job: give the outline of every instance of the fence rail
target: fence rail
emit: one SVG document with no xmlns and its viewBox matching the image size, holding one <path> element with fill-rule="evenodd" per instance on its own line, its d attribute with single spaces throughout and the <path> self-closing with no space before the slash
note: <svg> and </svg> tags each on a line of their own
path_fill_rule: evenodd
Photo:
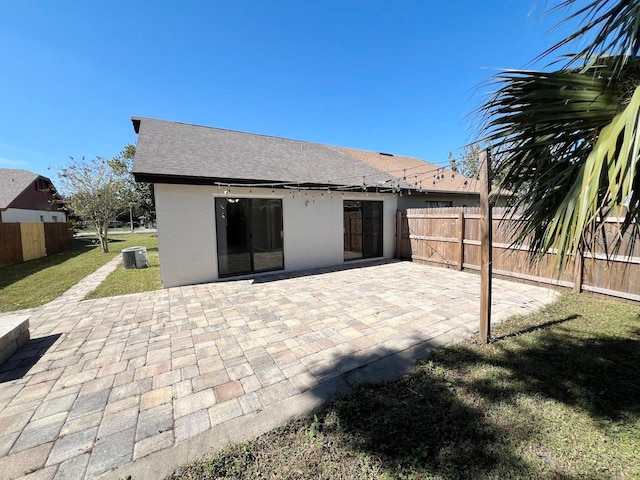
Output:
<svg viewBox="0 0 640 480">
<path fill-rule="evenodd" d="M 640 301 L 640 242 L 629 234 L 624 239 L 618 255 L 606 255 L 604 247 L 604 237 L 598 238 L 594 252 L 585 252 L 559 275 L 554 269 L 555 253 L 550 251 L 537 263 L 532 265 L 529 259 L 527 241 L 518 247 L 511 246 L 521 220 L 518 216 L 507 216 L 506 208 L 493 208 L 493 241 L 492 246 L 494 274 L 518 279 L 555 285 Z M 398 257 L 450 268 L 480 270 L 480 211 L 478 207 L 409 209 L 405 211 L 398 211 L 396 221 L 397 225 L 396 250 Z M 612 234 L 616 227 L 614 218 L 604 226 L 607 234 Z"/>
<path fill-rule="evenodd" d="M 0 267 L 42 257 L 71 247 L 73 239 L 73 234 L 70 226 L 66 223 L 23 222 L 25 223 L 0 223 Z"/>
</svg>

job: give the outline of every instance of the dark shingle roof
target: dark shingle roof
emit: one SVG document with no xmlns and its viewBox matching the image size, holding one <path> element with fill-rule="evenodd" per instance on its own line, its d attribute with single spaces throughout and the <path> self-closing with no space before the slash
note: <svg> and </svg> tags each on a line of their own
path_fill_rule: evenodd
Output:
<svg viewBox="0 0 640 480">
<path fill-rule="evenodd" d="M 22 169 L 0 169 L 0 209 L 6 209 L 15 199 L 19 195 L 35 180 L 40 176 L 38 174 Z"/>
<path fill-rule="evenodd" d="M 226 183 L 286 183 L 303 185 L 362 186 L 364 181 L 368 187 L 390 187 L 392 183 L 403 188 L 417 188 L 410 175 L 404 180 L 403 167 L 411 168 L 412 173 L 427 172 L 433 173 L 437 166 L 420 160 L 404 157 L 384 156 L 377 153 L 268 136 L 133 116 L 132 120 L 138 137 L 133 170 L 137 179 L 145 181 L 158 181 L 163 178 L 179 178 L 186 183 L 204 181 Z M 431 191 L 445 191 L 456 190 L 452 184 L 447 183 L 446 188 L 434 188 L 424 182 L 423 189 Z M 474 189 L 465 186 L 457 190 L 473 193 Z M 461 175 L 455 185 L 463 185 L 464 179 Z"/>
<path fill-rule="evenodd" d="M 134 173 L 161 176 L 192 177 L 208 178 L 214 181 L 234 180 L 248 182 L 287 182 L 307 184 L 362 185 L 364 175 L 369 183 L 376 177 L 384 177 L 379 170 L 345 155 L 325 145 L 227 130 L 145 118 L 140 119 L 134 118 L 134 122 L 140 122 L 137 129 L 139 134 L 134 162 Z"/>
</svg>

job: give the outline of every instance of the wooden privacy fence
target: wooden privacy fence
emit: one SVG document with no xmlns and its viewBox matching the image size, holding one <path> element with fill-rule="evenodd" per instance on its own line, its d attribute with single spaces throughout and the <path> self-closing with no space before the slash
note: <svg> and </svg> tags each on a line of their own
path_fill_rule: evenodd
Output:
<svg viewBox="0 0 640 480">
<path fill-rule="evenodd" d="M 56 223 L 27 222 L 23 223 L 0 223 L 0 266 L 8 265 L 42 257 L 71 247 L 73 238 L 72 230 L 67 223 Z"/>
<path fill-rule="evenodd" d="M 549 252 L 535 265 L 530 264 L 526 243 L 519 247 L 510 246 L 514 237 L 514 222 L 521 222 L 518 216 L 507 217 L 506 209 L 493 207 L 493 273 L 502 276 L 572 288 L 577 291 L 588 291 L 640 301 L 640 244 L 630 234 L 625 238 L 619 254 L 606 256 L 601 242 L 597 242 L 595 253 L 585 252 L 559 275 L 554 269 L 555 253 Z M 410 209 L 398 212 L 396 218 L 397 228 L 396 247 L 397 257 L 459 269 L 480 270 L 480 209 L 476 207 L 453 208 L 440 208 Z M 604 227 L 612 234 L 615 227 L 614 220 Z"/>
<path fill-rule="evenodd" d="M 362 229 L 363 227 L 362 212 L 344 212 L 343 216 L 344 236 L 344 249 L 347 251 L 362 252 Z"/>
</svg>

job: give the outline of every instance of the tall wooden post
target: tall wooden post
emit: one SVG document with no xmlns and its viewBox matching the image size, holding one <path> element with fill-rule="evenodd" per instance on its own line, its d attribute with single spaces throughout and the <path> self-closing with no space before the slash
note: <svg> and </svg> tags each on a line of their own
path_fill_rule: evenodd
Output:
<svg viewBox="0 0 640 480">
<path fill-rule="evenodd" d="M 491 333 L 491 301 L 492 279 L 492 211 L 489 198 L 491 188 L 490 169 L 490 156 L 488 151 L 484 150 L 479 153 L 480 173 L 480 194 L 481 238 L 481 293 L 480 316 L 480 336 L 483 341 L 488 343 Z"/>
</svg>

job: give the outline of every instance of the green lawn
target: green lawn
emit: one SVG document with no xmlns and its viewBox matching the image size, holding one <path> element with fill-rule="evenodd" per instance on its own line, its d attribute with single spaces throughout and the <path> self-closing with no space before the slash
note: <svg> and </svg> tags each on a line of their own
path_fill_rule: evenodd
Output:
<svg viewBox="0 0 640 480">
<path fill-rule="evenodd" d="M 417 366 L 414 372 L 391 384 L 361 386 L 310 418 L 271 432 L 251 442 L 235 446 L 200 463 L 185 466 L 168 478 L 177 479 L 317 478 L 322 479 L 530 478 L 561 479 L 640 478 L 640 305 L 582 295 L 566 294 L 560 300 L 542 311 L 526 317 L 511 319 L 494 330 L 498 339 L 486 346 L 472 341 L 435 351 L 430 359 Z"/>
<path fill-rule="evenodd" d="M 153 235 L 139 235 L 145 239 L 135 245 L 147 247 L 147 255 L 149 268 L 141 269 L 125 269 L 121 263 L 115 271 L 110 274 L 96 289 L 88 294 L 84 299 L 92 299 L 162 289 L 157 241 L 157 236 Z"/>
<path fill-rule="evenodd" d="M 69 250 L 50 255 L 42 258 L 0 268 L 0 311 L 11 311 L 38 306 L 52 301 L 83 278 L 96 270 L 117 255 L 124 248 L 137 245 L 142 245 L 154 249 L 157 260 L 157 236 L 153 234 L 136 234 L 132 235 L 119 235 L 111 239 L 109 254 L 103 254 L 98 246 L 94 244 L 92 238 L 75 239 L 73 248 Z"/>
</svg>

